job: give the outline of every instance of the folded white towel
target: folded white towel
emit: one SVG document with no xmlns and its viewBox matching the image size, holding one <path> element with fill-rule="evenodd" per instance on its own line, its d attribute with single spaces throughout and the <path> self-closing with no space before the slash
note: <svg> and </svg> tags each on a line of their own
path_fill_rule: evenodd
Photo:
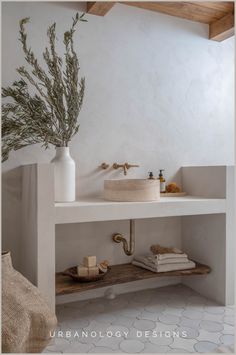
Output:
<svg viewBox="0 0 236 355">
<path fill-rule="evenodd" d="M 188 258 L 186 262 L 186 260 L 182 263 L 176 263 L 172 264 L 174 263 L 162 264 L 155 264 L 151 262 L 145 258 L 136 257 L 133 261 L 135 261 L 147 266 L 151 268 L 155 271 L 159 269 L 157 268 L 161 268 L 159 267 L 162 266 L 168 265 L 166 266 L 172 265 L 173 267 L 177 266 L 181 264 L 182 266 L 182 264 L 189 265 L 189 260 Z"/>
<path fill-rule="evenodd" d="M 150 254 L 146 254 L 142 255 L 139 255 L 134 257 L 134 260 L 145 263 L 148 265 L 150 265 L 149 264 L 154 266 L 157 265 L 181 263 L 187 263 L 189 260 L 187 256 L 186 257 L 176 258 L 170 258 L 162 260 L 160 260 L 156 259 L 154 255 Z"/>
<path fill-rule="evenodd" d="M 159 254 L 153 255 L 157 260 L 161 260 L 173 258 L 179 258 L 188 257 L 187 254 L 183 253 L 179 254 L 175 253 L 167 253 L 163 254 Z"/>
<path fill-rule="evenodd" d="M 181 263 L 185 263 L 189 261 L 188 257 L 186 256 L 187 257 L 177 258 L 169 258 L 161 260 L 156 260 L 155 264 L 157 265 L 170 264 Z"/>
<path fill-rule="evenodd" d="M 155 272 L 164 272 L 181 270 L 185 270 L 195 268 L 196 264 L 192 261 L 190 259 L 188 263 L 171 264 L 159 265 L 155 267 L 149 266 L 140 262 L 134 260 L 132 263 L 132 264 L 149 270 Z"/>
</svg>

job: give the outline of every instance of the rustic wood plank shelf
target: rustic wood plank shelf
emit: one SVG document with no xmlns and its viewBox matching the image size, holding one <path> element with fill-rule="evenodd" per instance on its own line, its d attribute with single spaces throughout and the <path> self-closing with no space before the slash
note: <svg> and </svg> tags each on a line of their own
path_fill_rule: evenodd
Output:
<svg viewBox="0 0 236 355">
<path fill-rule="evenodd" d="M 104 279 L 93 282 L 84 283 L 80 283 L 73 281 L 70 277 L 66 276 L 61 273 L 56 273 L 56 295 L 62 295 L 81 292 L 113 285 L 118 284 L 152 278 L 170 276 L 182 276 L 201 275 L 210 273 L 211 270 L 209 266 L 198 263 L 196 263 L 196 267 L 194 269 L 155 273 L 150 271 L 133 265 L 129 263 L 125 264 L 116 265 L 112 266 L 109 272 L 104 278 Z"/>
</svg>

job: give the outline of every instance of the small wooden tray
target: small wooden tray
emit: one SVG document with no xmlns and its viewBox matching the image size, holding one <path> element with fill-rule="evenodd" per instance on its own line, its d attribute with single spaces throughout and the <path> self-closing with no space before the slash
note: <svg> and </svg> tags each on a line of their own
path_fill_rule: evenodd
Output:
<svg viewBox="0 0 236 355">
<path fill-rule="evenodd" d="M 161 197 L 178 197 L 185 196 L 188 194 L 185 192 L 171 193 L 165 192 L 164 193 L 160 193 Z"/>
<path fill-rule="evenodd" d="M 63 275 L 71 277 L 74 281 L 81 282 L 92 282 L 97 281 L 104 278 L 104 277 L 108 272 L 110 269 L 110 267 L 108 267 L 107 272 L 103 272 L 100 270 L 99 269 L 99 274 L 95 276 L 79 276 L 77 272 L 77 266 L 76 266 L 69 268 L 62 272 Z"/>
</svg>

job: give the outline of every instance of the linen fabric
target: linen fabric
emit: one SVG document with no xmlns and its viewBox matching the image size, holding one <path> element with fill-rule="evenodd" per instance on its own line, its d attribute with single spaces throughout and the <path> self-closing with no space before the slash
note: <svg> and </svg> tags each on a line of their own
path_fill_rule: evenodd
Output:
<svg viewBox="0 0 236 355">
<path fill-rule="evenodd" d="M 33 285 L 21 274 L 13 268 L 10 252 L 4 252 L 2 255 L 2 353 L 40 353 L 50 343 L 50 332 L 55 330 L 57 323 L 57 319 L 53 310 L 51 310 L 38 288 Z"/>
</svg>

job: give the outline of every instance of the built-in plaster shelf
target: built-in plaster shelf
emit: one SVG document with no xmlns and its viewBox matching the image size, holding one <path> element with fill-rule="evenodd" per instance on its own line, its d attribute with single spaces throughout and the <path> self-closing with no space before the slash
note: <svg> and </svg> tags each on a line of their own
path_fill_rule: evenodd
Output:
<svg viewBox="0 0 236 355">
<path fill-rule="evenodd" d="M 93 282 L 85 282 L 83 283 L 74 281 L 69 277 L 60 273 L 56 273 L 56 295 L 62 295 L 81 292 L 118 284 L 153 278 L 160 277 L 183 276 L 203 275 L 207 274 L 211 271 L 210 267 L 196 262 L 196 266 L 194 269 L 174 271 L 165 272 L 157 273 L 138 267 L 129 263 L 130 264 L 126 264 L 114 265 L 103 279 Z"/>
<path fill-rule="evenodd" d="M 182 247 L 190 257 L 206 265 L 210 265 L 212 271 L 205 277 L 199 276 L 190 277 L 193 273 L 181 271 L 180 280 L 205 296 L 214 299 L 223 304 L 232 304 L 234 299 L 234 283 L 233 285 L 235 226 L 234 203 L 233 193 L 234 189 L 234 167 L 221 166 L 185 167 L 181 168 L 182 187 L 188 196 L 176 197 L 162 197 L 159 202 L 114 202 L 97 199 L 82 200 L 70 203 L 54 203 L 54 173 L 52 164 L 33 164 L 21 167 L 22 181 L 22 223 L 22 227 L 20 244 L 22 253 L 21 258 L 22 262 L 21 269 L 22 274 L 38 287 L 53 309 L 55 308 L 56 296 L 60 283 L 55 283 L 56 265 L 56 225 L 61 224 L 136 219 L 178 216 L 181 220 L 181 235 Z M 155 277 L 155 282 L 161 275 L 164 282 L 166 274 L 157 274 L 144 270 L 134 273 L 123 269 L 124 275 L 119 282 L 128 285 L 129 281 L 142 280 Z M 103 282 L 109 282 L 111 275 L 117 271 L 120 266 L 113 266 L 110 274 Z M 92 283 L 80 287 L 95 287 Z M 198 274 L 198 268 L 194 271 L 194 275 Z M 118 276 L 115 283 L 119 283 Z M 176 276 L 172 272 L 171 276 Z"/>
<path fill-rule="evenodd" d="M 55 223 L 57 224 L 74 223 L 89 222 L 114 220 L 135 219 L 179 216 L 210 214 L 225 213 L 226 209 L 226 199 L 221 199 L 207 198 L 191 196 L 184 196 L 182 197 L 161 197 L 161 201 L 145 202 L 112 202 L 101 199 L 90 199 L 66 203 L 55 203 Z"/>
</svg>

